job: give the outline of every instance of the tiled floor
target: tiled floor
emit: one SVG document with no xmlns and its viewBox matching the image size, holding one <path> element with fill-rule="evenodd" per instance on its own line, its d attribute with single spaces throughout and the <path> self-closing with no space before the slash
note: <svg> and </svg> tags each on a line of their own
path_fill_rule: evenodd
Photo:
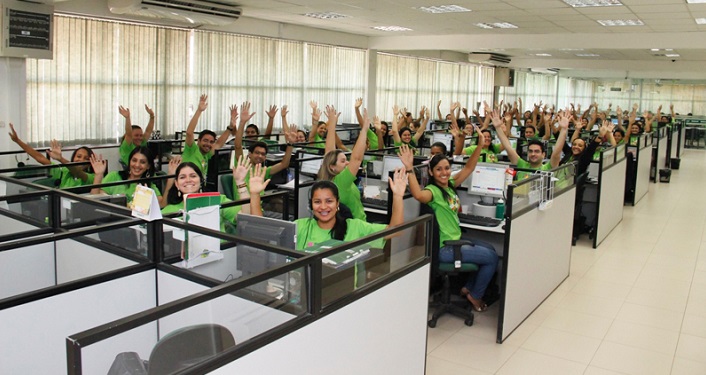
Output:
<svg viewBox="0 0 706 375">
<path fill-rule="evenodd" d="M 585 235 L 573 249 L 570 276 L 503 344 L 496 344 L 497 303 L 484 313 L 477 313 L 474 326 L 468 328 L 459 317 L 445 316 L 440 319 L 436 328 L 428 330 L 427 375 L 464 374 L 578 374 L 594 375 L 623 374 L 706 374 L 706 230 L 706 150 L 685 150 L 679 170 L 673 171 L 670 183 L 650 184 L 648 194 L 634 207 L 625 206 L 623 221 L 595 251 Z"/>
</svg>

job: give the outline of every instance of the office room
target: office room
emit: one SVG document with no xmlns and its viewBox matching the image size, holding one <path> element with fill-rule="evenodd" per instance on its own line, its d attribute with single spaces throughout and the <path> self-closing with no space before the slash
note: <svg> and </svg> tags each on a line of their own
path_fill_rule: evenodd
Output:
<svg viewBox="0 0 706 375">
<path fill-rule="evenodd" d="M 626 124 L 635 105 L 637 122 L 665 114 L 670 128 L 638 145 L 632 189 L 633 201 L 621 200 L 623 178 L 596 193 L 596 220 L 601 222 L 577 236 L 573 247 L 569 231 L 536 241 L 550 247 L 561 240 L 566 270 L 516 325 L 504 335 L 498 332 L 505 302 L 491 303 L 485 311 L 475 313 L 472 327 L 456 316 L 442 315 L 433 329 L 424 327 L 426 356 L 420 360 L 427 374 L 468 373 L 686 374 L 706 372 L 703 353 L 706 343 L 706 243 L 706 216 L 699 209 L 705 146 L 706 83 L 701 72 L 706 58 L 706 5 L 692 0 L 609 1 L 547 0 L 528 2 L 519 0 L 438 2 L 408 1 L 244 1 L 190 2 L 189 8 L 171 8 L 170 1 L 108 0 L 48 0 L 35 3 L 0 0 L 4 9 L 12 8 L 53 13 L 52 46 L 35 56 L 5 47 L 0 49 L 0 131 L 15 134 L 28 145 L 39 150 L 49 149 L 56 138 L 66 159 L 79 146 L 90 145 L 108 161 L 108 172 L 120 169 L 117 146 L 126 130 L 120 106 L 131 109 L 132 123 L 146 129 L 149 119 L 167 141 L 184 131 L 199 106 L 199 95 L 208 94 L 208 106 L 201 116 L 197 130 L 211 129 L 221 136 L 231 120 L 230 106 L 251 102 L 252 121 L 263 133 L 274 105 L 274 133 L 282 134 L 282 110 L 287 105 L 286 122 L 303 130 L 313 128 L 311 100 L 323 111 L 330 104 L 340 113 L 337 124 L 357 124 L 356 99 L 370 116 L 390 123 L 395 105 L 412 113 L 414 118 L 425 118 L 422 107 L 429 110 L 428 123 L 445 122 L 455 102 L 459 102 L 457 119 L 484 122 L 483 102 L 519 113 L 536 109 L 557 114 L 566 108 L 589 117 L 600 111 L 613 119 L 621 108 Z M 0 138 L 0 169 L 36 164 L 9 135 Z M 632 173 L 614 154 L 604 154 L 608 164 L 592 163 L 588 177 L 607 181 L 618 165 Z M 468 236 L 493 242 L 502 262 L 507 242 L 488 231 L 471 228 Z M 418 217 L 419 202 L 408 196 L 404 199 L 406 222 Z M 366 207 L 368 216 L 379 223 L 389 219 L 388 210 Z M 306 192 L 297 196 L 298 217 L 308 217 Z M 461 204 L 473 207 L 469 185 L 459 189 Z M 527 243 L 535 241 L 515 226 L 510 226 Z M 365 161 L 384 160 L 369 149 Z M 672 178 L 660 183 L 660 170 L 667 169 Z M 661 119 L 653 119 L 654 134 L 665 125 Z M 512 141 L 525 128 L 508 129 Z M 158 158 L 163 172 L 168 170 L 168 159 Z M 353 141 L 343 139 L 346 148 L 353 150 Z M 430 153 L 422 145 L 419 160 Z M 461 168 L 467 157 L 453 162 Z M 651 164 L 652 151 L 659 157 Z"/>
</svg>

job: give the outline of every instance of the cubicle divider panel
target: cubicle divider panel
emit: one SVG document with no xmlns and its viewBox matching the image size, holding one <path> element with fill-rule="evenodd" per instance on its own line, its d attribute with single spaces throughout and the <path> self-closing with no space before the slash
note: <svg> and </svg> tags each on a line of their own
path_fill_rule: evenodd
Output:
<svg viewBox="0 0 706 375">
<path fill-rule="evenodd" d="M 11 297 L 56 285 L 55 258 L 54 247 L 54 243 L 50 242 L 26 247 L 2 251 L 0 251 L 0 300 Z"/>
<path fill-rule="evenodd" d="M 659 129 L 658 151 L 656 163 L 656 177 L 655 182 L 659 182 L 659 169 L 669 168 L 668 139 L 667 131 L 668 129 L 667 127 L 663 127 Z"/>
<path fill-rule="evenodd" d="M 66 346 L 65 338 L 72 333 L 89 328 L 155 306 L 156 300 L 155 283 L 155 270 L 149 270 L 15 306 L 0 311 L 0 320 L 6 323 L 0 325 L 0 345 L 3 349 L 0 355 L 0 374 L 49 374 L 60 373 L 67 367 Z M 87 370 L 85 374 L 106 374 L 109 367 L 92 366 L 93 361 L 110 363 L 113 359 L 108 357 L 114 354 L 98 350 L 85 362 Z M 150 330 L 133 332 L 130 342 L 154 341 L 156 337 L 156 324 Z M 121 346 L 125 342 L 113 342 L 117 346 Z M 140 344 L 136 349 L 145 344 Z"/>
<path fill-rule="evenodd" d="M 646 145 L 642 143 L 643 139 L 640 140 L 637 162 L 634 201 L 635 205 L 647 194 L 650 180 L 651 154 L 651 145 Z"/>
<path fill-rule="evenodd" d="M 314 322 L 228 364 L 215 370 L 210 374 L 326 374 L 349 375 L 386 373 L 403 374 L 423 374 L 425 370 L 429 275 L 430 269 L 428 264 Z"/>
<path fill-rule="evenodd" d="M 593 241 L 593 248 L 597 248 L 600 244 L 622 220 L 623 216 L 624 197 L 622 193 L 625 189 L 625 178 L 627 162 L 625 158 L 600 171 L 599 186 L 598 184 L 599 193 L 596 229 Z"/>
<path fill-rule="evenodd" d="M 536 206 L 530 210 L 517 215 L 512 213 L 509 228 L 504 260 L 505 288 L 501 302 L 497 342 L 502 343 L 550 294 L 569 276 L 573 219 L 576 189 L 572 186 L 553 198 L 552 206 L 545 210 L 541 210 Z"/>
<path fill-rule="evenodd" d="M 685 148 L 686 136 L 686 131 L 685 126 L 682 122 L 680 125 L 679 123 L 679 134 L 678 153 L 678 157 L 682 156 L 686 147 Z"/>
<path fill-rule="evenodd" d="M 67 239 L 55 242 L 56 254 L 56 276 L 57 284 L 60 284 L 98 275 L 105 272 L 113 271 L 133 265 L 137 264 L 137 262 L 75 240 L 76 239 Z"/>
</svg>

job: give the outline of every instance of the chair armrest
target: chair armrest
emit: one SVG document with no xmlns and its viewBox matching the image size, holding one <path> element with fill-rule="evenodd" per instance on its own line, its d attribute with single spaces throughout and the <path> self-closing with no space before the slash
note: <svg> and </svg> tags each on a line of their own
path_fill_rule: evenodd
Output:
<svg viewBox="0 0 706 375">
<path fill-rule="evenodd" d="M 445 242 L 444 240 L 444 245 L 453 247 L 466 245 L 475 246 L 473 242 L 469 240 L 446 240 Z"/>
<path fill-rule="evenodd" d="M 466 240 L 444 240 L 444 245 L 453 247 L 454 255 L 454 268 L 458 269 L 461 268 L 462 262 L 461 246 L 466 245 L 474 246 L 473 242 Z"/>
</svg>

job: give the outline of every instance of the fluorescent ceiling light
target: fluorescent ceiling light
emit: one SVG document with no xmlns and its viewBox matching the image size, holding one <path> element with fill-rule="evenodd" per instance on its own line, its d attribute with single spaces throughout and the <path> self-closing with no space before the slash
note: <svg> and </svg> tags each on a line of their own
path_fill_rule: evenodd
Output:
<svg viewBox="0 0 706 375">
<path fill-rule="evenodd" d="M 687 0 L 687 3 L 694 4 L 702 3 L 706 3 L 706 0 Z"/>
<path fill-rule="evenodd" d="M 305 16 L 318 19 L 333 19 L 348 18 L 349 16 L 332 12 L 321 12 L 319 13 L 308 13 L 304 14 Z"/>
<path fill-rule="evenodd" d="M 582 51 L 585 49 L 581 48 L 560 48 L 559 51 L 569 52 L 574 51 Z"/>
<path fill-rule="evenodd" d="M 655 48 L 651 49 L 652 52 L 656 52 L 660 50 L 661 49 Z"/>
<path fill-rule="evenodd" d="M 620 1 L 616 0 L 562 0 L 568 5 L 574 7 L 598 7 L 617 6 L 621 6 L 623 5 Z"/>
<path fill-rule="evenodd" d="M 472 10 L 456 5 L 441 5 L 437 6 L 429 6 L 414 8 L 416 9 L 425 12 L 434 14 L 447 13 L 470 12 Z"/>
<path fill-rule="evenodd" d="M 695 20 L 697 24 L 703 25 L 706 24 L 706 18 L 696 18 Z"/>
<path fill-rule="evenodd" d="M 588 53 L 584 54 L 574 54 L 578 57 L 598 57 L 601 55 L 591 53 Z"/>
<path fill-rule="evenodd" d="M 680 55 L 675 53 L 671 53 L 673 54 L 665 54 L 666 57 L 680 57 Z"/>
<path fill-rule="evenodd" d="M 610 27 L 615 26 L 643 26 L 644 22 L 638 19 L 634 20 L 598 20 L 597 22 L 603 26 L 608 26 Z"/>
<path fill-rule="evenodd" d="M 533 54 L 534 56 L 541 57 L 550 57 L 553 55 L 546 53 L 536 53 L 538 54 Z"/>
<path fill-rule="evenodd" d="M 376 27 L 371 27 L 374 29 L 382 31 L 396 32 L 405 31 L 411 31 L 413 30 L 405 27 L 397 26 L 378 26 Z"/>
<path fill-rule="evenodd" d="M 476 23 L 475 26 L 486 29 L 495 29 L 497 28 L 502 29 L 506 29 L 517 28 L 519 27 L 515 25 L 510 23 L 504 22 L 500 22 L 498 23 Z"/>
</svg>

